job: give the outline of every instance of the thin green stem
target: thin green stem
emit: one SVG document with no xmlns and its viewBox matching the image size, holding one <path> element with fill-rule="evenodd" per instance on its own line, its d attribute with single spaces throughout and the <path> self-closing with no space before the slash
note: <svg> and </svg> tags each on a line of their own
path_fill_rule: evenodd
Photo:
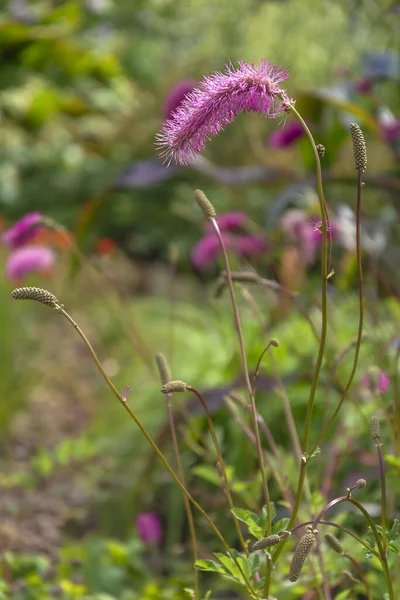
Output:
<svg viewBox="0 0 400 600">
<path fill-rule="evenodd" d="M 211 415 L 207 405 L 204 399 L 198 390 L 191 386 L 187 386 L 187 390 L 195 394 L 200 401 L 205 412 L 209 428 L 216 452 L 221 472 L 222 480 L 225 492 L 239 540 L 246 555 L 248 555 L 248 549 L 241 530 L 239 522 L 234 513 L 234 504 L 232 498 L 224 461 L 213 423 Z"/>
<path fill-rule="evenodd" d="M 267 535 L 270 535 L 272 531 L 272 518 L 268 485 L 266 476 L 262 449 L 257 417 L 257 411 L 250 381 L 242 330 L 239 312 L 236 300 L 230 266 L 225 244 L 218 225 L 214 217 L 209 219 L 217 235 L 223 255 L 224 262 L 229 291 L 232 304 L 235 322 L 240 348 L 243 369 L 245 380 L 250 402 L 254 431 L 256 439 L 256 444 L 258 459 L 262 477 L 263 491 L 266 505 L 267 515 Z M 266 582 L 264 594 L 267 598 L 268 596 L 270 573 L 272 566 L 268 556 L 266 556 Z"/>
<path fill-rule="evenodd" d="M 382 448 L 379 438 L 376 442 L 377 452 L 379 464 L 379 468 L 381 483 L 381 512 L 382 534 L 382 538 L 383 548 L 386 556 L 387 544 L 387 533 L 386 529 L 387 525 L 387 502 L 386 481 L 384 463 L 382 452 Z"/>
<path fill-rule="evenodd" d="M 357 571 L 360 577 L 360 578 L 363 583 L 366 590 L 368 600 L 373 600 L 371 594 L 370 588 L 367 580 L 364 574 L 364 572 L 360 564 L 349 554 L 345 552 L 343 555 L 345 557 L 351 562 Z"/>
<path fill-rule="evenodd" d="M 241 574 L 249 593 L 257 597 L 257 595 L 254 589 L 243 570 L 240 564 L 232 552 L 224 537 L 206 512 L 197 502 L 182 483 L 153 439 L 144 426 L 114 385 L 105 372 L 93 348 L 85 334 L 78 325 L 64 309 L 62 306 L 56 305 L 55 309 L 66 318 L 78 333 L 90 352 L 99 371 L 110 389 L 116 397 L 122 406 L 128 413 L 134 421 L 174 481 L 196 509 L 201 513 L 232 559 Z"/>
<path fill-rule="evenodd" d="M 171 404 L 171 394 L 166 394 L 165 399 L 173 446 L 175 459 L 177 466 L 179 477 L 182 484 L 186 489 L 185 478 L 181 459 L 179 451 L 179 447 L 177 438 L 176 431 Z M 195 564 L 198 558 L 198 547 L 196 533 L 192 511 L 189 499 L 185 493 L 182 493 L 188 522 L 191 541 L 193 554 L 193 563 Z M 194 567 L 194 600 L 200 600 L 199 581 L 199 571 Z"/>
<path fill-rule="evenodd" d="M 351 386 L 357 370 L 361 346 L 362 338 L 364 316 L 363 291 L 363 276 L 362 267 L 361 244 L 361 210 L 362 188 L 362 174 L 359 170 L 358 175 L 357 208 L 356 213 L 356 244 L 357 262 L 358 278 L 359 300 L 359 324 L 353 364 L 352 370 L 346 386 L 343 392 L 340 400 L 331 418 L 314 446 L 310 452 L 311 455 L 325 438 L 337 417 Z"/>
</svg>

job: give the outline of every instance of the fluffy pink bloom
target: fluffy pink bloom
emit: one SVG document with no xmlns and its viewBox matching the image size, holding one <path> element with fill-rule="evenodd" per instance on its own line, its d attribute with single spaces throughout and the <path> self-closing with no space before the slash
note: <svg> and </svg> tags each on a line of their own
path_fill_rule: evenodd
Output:
<svg viewBox="0 0 400 600">
<path fill-rule="evenodd" d="M 225 213 L 217 215 L 216 219 L 218 223 L 220 230 L 229 231 L 233 231 L 244 226 L 248 219 L 248 217 L 245 213 L 239 212 L 232 212 L 230 213 Z M 214 230 L 213 226 L 207 221 L 206 225 L 207 231 L 211 232 L 215 231 Z"/>
<path fill-rule="evenodd" d="M 277 129 L 273 131 L 269 138 L 268 143 L 269 146 L 274 149 L 280 149 L 285 148 L 291 145 L 298 139 L 303 136 L 304 132 L 302 125 L 297 121 L 293 121 L 287 125 L 284 129 Z"/>
<path fill-rule="evenodd" d="M 162 530 L 162 526 L 160 520 L 158 516 L 155 512 L 145 512 L 143 513 L 139 513 L 136 520 L 136 528 L 139 536 L 143 543 L 148 544 L 156 544 L 160 542 L 163 534 Z"/>
<path fill-rule="evenodd" d="M 6 274 L 9 279 L 16 281 L 20 281 L 21 280 L 32 271 L 36 271 L 43 272 L 49 269 L 55 262 L 55 254 L 51 249 L 45 246 L 35 245 L 30 246 L 28 245 L 14 250 L 9 256 L 6 265 Z"/>
<path fill-rule="evenodd" d="M 238 237 L 235 240 L 234 245 L 234 249 L 236 253 L 242 256 L 251 257 L 255 257 L 263 255 L 266 252 L 267 248 L 265 241 L 261 236 L 247 234 Z"/>
<path fill-rule="evenodd" d="M 323 236 L 322 231 L 322 221 L 317 217 L 309 219 L 304 211 L 299 209 L 289 209 L 281 219 L 281 226 L 284 231 L 298 246 L 301 258 L 308 264 L 312 264 L 315 258 L 317 249 L 322 245 Z M 340 235 L 340 227 L 336 219 L 330 219 L 329 223 L 332 239 L 337 239 Z"/>
<path fill-rule="evenodd" d="M 164 121 L 172 118 L 173 114 L 176 110 L 182 103 L 188 93 L 194 89 L 196 83 L 195 80 L 183 80 L 180 82 L 171 89 L 165 101 L 164 106 Z"/>
<path fill-rule="evenodd" d="M 25 244 L 29 241 L 34 238 L 41 228 L 40 223 L 42 219 L 42 216 L 40 212 L 31 212 L 33 213 L 28 213 L 21 219 L 15 223 L 13 227 L 3 233 L 1 237 L 2 241 L 11 249 L 19 247 Z"/>
<path fill-rule="evenodd" d="M 283 109 L 282 101 L 277 96 L 285 93 L 278 84 L 287 78 L 288 73 L 277 66 L 262 59 L 260 65 L 239 62 L 237 70 L 228 65 L 224 73 L 216 72 L 202 80 L 194 90 L 188 94 L 170 119 L 166 121 L 157 139 L 157 143 L 169 163 L 173 158 L 179 164 L 189 164 L 205 146 L 208 139 L 219 134 L 225 127 L 233 121 L 239 112 L 253 111 L 258 112 L 267 117 L 276 117 Z"/>
<path fill-rule="evenodd" d="M 378 375 L 377 380 L 377 389 L 380 394 L 385 393 L 389 387 L 390 383 L 390 379 L 388 375 L 385 371 L 381 371 Z M 369 375 L 365 375 L 362 380 L 362 383 L 364 386 L 373 388 L 374 386 L 370 376 Z"/>
</svg>

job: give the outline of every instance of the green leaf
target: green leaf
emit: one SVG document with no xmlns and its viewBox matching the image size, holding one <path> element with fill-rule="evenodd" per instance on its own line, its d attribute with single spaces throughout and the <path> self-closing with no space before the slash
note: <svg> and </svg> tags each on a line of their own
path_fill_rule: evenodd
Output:
<svg viewBox="0 0 400 600">
<path fill-rule="evenodd" d="M 225 574 L 225 576 L 228 572 L 222 565 L 212 560 L 199 560 L 195 562 L 194 567 L 199 570 L 203 571 L 207 571 Z"/>
<path fill-rule="evenodd" d="M 267 529 L 267 508 L 265 504 L 262 508 L 261 512 L 261 516 L 259 520 L 259 524 L 263 529 L 265 533 Z M 276 510 L 275 506 L 273 502 L 270 502 L 271 521 L 275 520 L 276 514 Z"/>
<path fill-rule="evenodd" d="M 400 523 L 398 519 L 394 519 L 392 526 L 389 532 L 389 537 L 391 541 L 395 540 L 398 537 L 400 528 Z"/>
<path fill-rule="evenodd" d="M 249 533 L 258 539 L 264 538 L 264 530 L 259 524 L 259 517 L 253 512 L 249 510 L 237 508 L 231 510 L 238 520 L 243 522 L 247 525 Z"/>
<path fill-rule="evenodd" d="M 387 547 L 389 547 L 387 548 L 393 552 L 393 553 L 398 554 L 400 553 L 397 547 L 393 544 L 389 543 Z"/>
<path fill-rule="evenodd" d="M 273 524 L 272 530 L 274 534 L 276 534 L 287 530 L 287 526 L 290 520 L 289 518 L 284 518 L 280 520 Z"/>
</svg>

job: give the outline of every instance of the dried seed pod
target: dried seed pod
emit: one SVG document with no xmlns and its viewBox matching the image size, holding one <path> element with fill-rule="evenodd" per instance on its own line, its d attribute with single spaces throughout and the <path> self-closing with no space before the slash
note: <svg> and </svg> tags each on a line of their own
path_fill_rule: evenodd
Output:
<svg viewBox="0 0 400 600">
<path fill-rule="evenodd" d="M 377 416 L 372 416 L 370 422 L 370 428 L 372 439 L 376 441 L 380 441 L 381 437 L 380 424 L 379 420 Z"/>
<path fill-rule="evenodd" d="M 196 189 L 194 192 L 194 196 L 195 200 L 206 218 L 216 218 L 216 212 L 213 206 L 206 196 L 202 190 Z"/>
<path fill-rule="evenodd" d="M 41 288 L 33 287 L 23 287 L 14 289 L 12 293 L 12 297 L 17 300 L 32 300 L 37 301 L 43 304 L 48 306 L 53 307 L 59 303 L 56 297 L 48 291 Z"/>
<path fill-rule="evenodd" d="M 350 126 L 350 133 L 352 138 L 354 159 L 355 168 L 362 173 L 366 170 L 367 164 L 367 156 L 366 145 L 364 137 L 362 132 L 358 124 L 352 123 Z"/>
<path fill-rule="evenodd" d="M 175 381 L 170 381 L 163 385 L 161 389 L 161 392 L 165 394 L 170 393 L 178 392 L 182 392 L 186 390 L 187 388 L 187 384 L 182 381 L 177 380 Z"/>
<path fill-rule="evenodd" d="M 254 552 L 275 545 L 279 543 L 281 539 L 281 536 L 277 534 L 272 534 L 272 535 L 265 537 L 250 544 L 249 549 L 250 552 Z"/>
<path fill-rule="evenodd" d="M 312 530 L 303 535 L 298 544 L 295 550 L 290 567 L 289 578 L 290 581 L 293 582 L 297 581 L 305 561 L 311 550 L 315 542 L 316 535 Z"/>
<path fill-rule="evenodd" d="M 344 549 L 339 539 L 332 533 L 327 533 L 324 537 L 329 547 L 337 553 L 339 554 L 343 554 L 344 553 Z"/>
<path fill-rule="evenodd" d="M 163 385 L 164 385 L 171 381 L 171 374 L 169 366 L 166 358 L 164 354 L 159 352 L 156 356 L 156 361 L 160 377 L 160 379 Z"/>
</svg>

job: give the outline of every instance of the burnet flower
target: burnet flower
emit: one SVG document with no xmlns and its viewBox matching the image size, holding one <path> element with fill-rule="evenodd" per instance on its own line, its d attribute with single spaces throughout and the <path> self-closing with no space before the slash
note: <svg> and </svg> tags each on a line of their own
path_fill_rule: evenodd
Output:
<svg viewBox="0 0 400 600">
<path fill-rule="evenodd" d="M 9 279 L 13 281 L 22 281 L 27 275 L 33 271 L 41 273 L 45 273 L 49 271 L 55 262 L 55 253 L 49 248 L 44 246 L 34 245 L 29 245 L 15 249 L 9 256 L 6 265 L 6 274 Z"/>
<path fill-rule="evenodd" d="M 210 138 L 217 135 L 234 120 L 239 112 L 255 111 L 267 117 L 275 118 L 285 109 L 290 101 L 279 84 L 288 77 L 288 72 L 263 59 L 259 65 L 238 62 L 238 68 L 228 65 L 224 73 L 216 72 L 202 80 L 194 90 L 188 94 L 170 118 L 166 121 L 157 137 L 157 144 L 168 164 L 172 159 L 183 165 L 190 163 L 205 146 Z"/>
<path fill-rule="evenodd" d="M 28 213 L 22 218 L 14 224 L 15 225 L 2 234 L 1 239 L 10 249 L 14 249 L 24 245 L 35 237 L 42 228 L 42 220 L 43 218 L 40 212 L 37 211 Z"/>
</svg>

